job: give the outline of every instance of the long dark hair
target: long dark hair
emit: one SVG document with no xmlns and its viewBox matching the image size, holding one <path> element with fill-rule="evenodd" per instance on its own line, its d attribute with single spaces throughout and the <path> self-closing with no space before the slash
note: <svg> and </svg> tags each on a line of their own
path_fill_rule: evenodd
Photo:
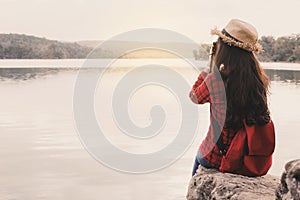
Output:
<svg viewBox="0 0 300 200">
<path fill-rule="evenodd" d="M 243 119 L 245 119 L 248 126 L 255 124 L 262 125 L 267 124 L 270 120 L 270 115 L 268 106 L 267 97 L 269 90 L 269 86 L 270 82 L 260 65 L 258 60 L 253 52 L 249 52 L 240 48 L 226 44 L 219 38 L 217 42 L 217 46 L 215 58 L 215 70 L 219 71 L 224 82 L 227 101 L 227 106 L 225 126 L 238 131 L 243 125 Z M 222 65 L 225 67 L 220 67 Z"/>
</svg>

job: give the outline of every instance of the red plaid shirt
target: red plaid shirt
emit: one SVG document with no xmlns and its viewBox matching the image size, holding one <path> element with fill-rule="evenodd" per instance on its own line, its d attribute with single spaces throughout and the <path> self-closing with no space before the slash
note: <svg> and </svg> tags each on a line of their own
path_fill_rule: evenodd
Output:
<svg viewBox="0 0 300 200">
<path fill-rule="evenodd" d="M 202 154 L 207 162 L 215 168 L 219 168 L 223 156 L 220 152 L 216 144 L 217 138 L 212 125 L 212 116 L 221 128 L 221 136 L 223 140 L 224 145 L 228 147 L 232 140 L 235 134 L 233 131 L 223 126 L 225 122 L 226 112 L 226 95 L 223 80 L 219 77 L 213 73 L 206 74 L 203 70 L 198 77 L 198 79 L 193 86 L 190 96 L 193 102 L 200 104 L 203 104 L 209 102 L 210 104 L 210 124 L 208 132 L 205 138 L 202 142 L 199 149 Z"/>
</svg>

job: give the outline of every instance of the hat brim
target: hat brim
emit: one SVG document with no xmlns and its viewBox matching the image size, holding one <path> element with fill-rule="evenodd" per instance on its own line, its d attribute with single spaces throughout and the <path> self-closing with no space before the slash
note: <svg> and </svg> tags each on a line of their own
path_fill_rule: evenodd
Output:
<svg viewBox="0 0 300 200">
<path fill-rule="evenodd" d="M 215 28 L 216 29 L 212 29 L 211 32 L 212 35 L 218 35 L 222 40 L 222 41 L 231 46 L 232 45 L 243 49 L 248 51 L 253 52 L 261 53 L 263 50 L 262 45 L 261 45 L 258 43 L 253 44 L 251 43 L 245 43 L 237 41 L 225 35 L 219 30 Z"/>
</svg>

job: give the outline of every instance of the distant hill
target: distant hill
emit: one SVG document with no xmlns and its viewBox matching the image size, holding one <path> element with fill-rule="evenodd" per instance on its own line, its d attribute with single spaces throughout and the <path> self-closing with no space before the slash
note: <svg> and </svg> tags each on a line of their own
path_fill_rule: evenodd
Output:
<svg viewBox="0 0 300 200">
<path fill-rule="evenodd" d="M 103 45 L 101 41 L 91 40 L 93 41 L 78 41 L 77 43 L 83 46 L 93 48 L 98 48 L 89 56 L 97 58 L 110 58 L 114 57 L 127 58 L 136 58 L 134 59 L 143 58 L 176 58 L 180 57 L 187 58 L 195 58 L 201 60 L 207 60 L 209 53 L 209 45 L 196 45 L 191 43 L 171 42 L 155 43 L 151 43 L 136 41 L 106 41 Z"/>
<path fill-rule="evenodd" d="M 88 53 L 93 49 L 91 48 L 82 46 L 76 43 L 71 43 L 61 42 L 54 40 L 50 40 L 43 38 L 21 34 L 0 34 L 0 58 L 3 59 L 52 59 L 75 58 L 85 58 Z"/>
<path fill-rule="evenodd" d="M 95 48 L 103 41 L 97 40 L 87 40 L 83 41 L 77 41 L 76 43 L 82 46 L 93 48 Z"/>
</svg>

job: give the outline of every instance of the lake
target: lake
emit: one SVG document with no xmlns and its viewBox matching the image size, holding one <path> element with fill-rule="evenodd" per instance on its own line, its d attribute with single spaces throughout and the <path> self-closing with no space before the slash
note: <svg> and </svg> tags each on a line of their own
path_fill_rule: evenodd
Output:
<svg viewBox="0 0 300 200">
<path fill-rule="evenodd" d="M 195 155 L 202 138 L 205 136 L 208 126 L 209 109 L 207 105 L 201 106 L 194 106 L 199 109 L 199 122 L 194 140 L 179 159 L 171 165 L 150 173 L 134 174 L 116 171 L 93 158 L 84 147 L 78 133 L 74 117 L 73 102 L 74 89 L 77 80 L 78 68 L 85 62 L 81 60 L 61 61 L 26 60 L 28 61 L 0 61 L 0 90 L 1 94 L 0 115 L 1 126 L 0 143 L 0 177 L 0 199 L 38 199 L 53 200 L 72 199 L 76 200 L 86 199 L 91 200 L 106 199 L 184 199 L 190 177 Z M 115 62 L 115 67 L 104 74 L 96 89 L 95 96 L 95 114 L 108 139 L 116 146 L 128 152 L 144 154 L 162 149 L 175 138 L 181 122 L 180 115 L 181 109 L 174 94 L 158 84 L 143 87 L 134 94 L 128 102 L 128 107 L 131 111 L 130 119 L 140 126 L 144 127 L 151 123 L 150 111 L 153 105 L 161 105 L 165 110 L 167 119 L 162 135 L 156 135 L 150 138 L 141 140 L 122 134 L 115 123 L 110 104 L 114 89 L 126 74 L 132 71 L 135 77 L 146 77 L 156 73 L 167 79 L 171 76 L 157 67 L 134 71 L 130 66 L 146 65 L 157 60 L 144 61 L 140 60 L 133 64 L 128 61 L 122 64 Z M 276 148 L 274 156 L 274 164 L 268 173 L 280 176 L 286 162 L 292 159 L 300 158 L 299 144 L 300 114 L 299 110 L 300 94 L 300 64 L 265 64 L 266 72 L 271 80 L 271 93 L 269 98 L 271 114 L 276 130 Z M 190 66 L 185 67 L 182 61 L 171 60 L 170 64 L 171 68 L 184 77 L 188 84 L 192 85 L 197 77 L 197 71 Z M 101 69 L 85 69 L 83 73 L 87 79 L 105 70 Z M 169 62 L 165 60 L 158 64 L 165 65 Z"/>
</svg>

